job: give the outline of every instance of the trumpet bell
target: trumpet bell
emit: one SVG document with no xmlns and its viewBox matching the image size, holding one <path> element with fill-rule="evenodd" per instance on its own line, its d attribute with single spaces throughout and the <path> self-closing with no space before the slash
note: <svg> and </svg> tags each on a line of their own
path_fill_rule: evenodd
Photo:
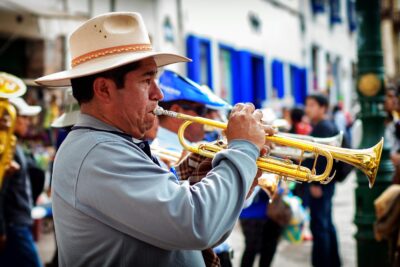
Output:
<svg viewBox="0 0 400 267">
<path fill-rule="evenodd" d="M 332 149 L 331 153 L 332 153 L 333 157 L 339 160 L 354 166 L 361 171 L 367 176 L 369 183 L 369 188 L 372 188 L 375 182 L 378 170 L 382 152 L 383 148 L 384 139 L 382 138 L 376 145 L 370 148 L 366 149 L 359 149 L 361 150 L 355 149 Z"/>
</svg>

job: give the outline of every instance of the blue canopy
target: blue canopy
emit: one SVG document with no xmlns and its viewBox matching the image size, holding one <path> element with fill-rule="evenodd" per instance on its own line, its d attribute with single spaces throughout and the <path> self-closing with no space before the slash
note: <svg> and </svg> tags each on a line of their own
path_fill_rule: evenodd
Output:
<svg viewBox="0 0 400 267">
<path fill-rule="evenodd" d="M 159 86 L 164 95 L 163 103 L 164 102 L 182 100 L 192 101 L 204 104 L 208 107 L 218 109 L 227 107 L 231 106 L 226 102 L 211 92 L 206 90 L 196 83 L 188 78 L 182 76 L 174 72 L 169 70 L 165 70 L 162 74 L 159 79 Z"/>
</svg>

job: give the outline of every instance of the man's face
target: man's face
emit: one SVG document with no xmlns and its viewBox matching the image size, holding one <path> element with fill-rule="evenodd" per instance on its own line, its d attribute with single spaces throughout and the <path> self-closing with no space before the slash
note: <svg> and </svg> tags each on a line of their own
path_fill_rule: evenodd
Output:
<svg viewBox="0 0 400 267">
<path fill-rule="evenodd" d="M 179 109 L 177 112 L 192 116 L 200 116 L 204 117 L 206 113 L 206 108 L 204 104 L 197 103 L 191 102 L 187 102 L 189 103 L 179 104 Z M 204 129 L 204 125 L 196 123 L 192 123 L 186 130 L 185 133 L 185 138 L 191 142 L 199 142 L 199 141 L 203 140 L 205 134 Z"/>
<path fill-rule="evenodd" d="M 388 90 L 386 93 L 384 105 L 384 107 L 387 112 L 391 112 L 397 109 L 398 101 L 397 97 L 394 90 Z"/>
<path fill-rule="evenodd" d="M 20 137 L 25 137 L 28 132 L 30 124 L 30 118 L 26 116 L 22 116 L 18 115 L 16 121 L 14 131 L 15 134 Z"/>
<path fill-rule="evenodd" d="M 136 70 L 129 72 L 125 75 L 124 88 L 115 90 L 116 94 L 112 99 L 115 110 L 116 117 L 112 120 L 116 120 L 116 124 L 120 129 L 136 138 L 141 138 L 144 136 L 145 132 L 152 128 L 155 118 L 153 111 L 156 107 L 163 96 L 155 81 L 157 70 L 156 64 L 153 58 L 141 60 L 140 68 Z"/>
<path fill-rule="evenodd" d="M 325 115 L 326 109 L 324 106 L 320 106 L 316 100 L 312 98 L 309 98 L 306 100 L 305 113 L 310 120 L 315 123 L 323 119 Z"/>
</svg>

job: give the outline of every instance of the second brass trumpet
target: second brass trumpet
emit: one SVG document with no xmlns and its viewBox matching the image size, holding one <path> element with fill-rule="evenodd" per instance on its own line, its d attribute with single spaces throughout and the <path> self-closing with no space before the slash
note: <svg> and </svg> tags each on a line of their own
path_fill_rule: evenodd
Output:
<svg viewBox="0 0 400 267">
<path fill-rule="evenodd" d="M 268 157 L 261 157 L 257 159 L 257 164 L 258 168 L 269 173 L 273 173 L 286 178 L 302 182 L 313 182 L 328 183 L 334 178 L 329 176 L 333 167 L 333 160 L 339 160 L 351 165 L 361 170 L 368 177 L 370 189 L 373 186 L 379 166 L 383 145 L 383 138 L 373 147 L 366 149 L 348 149 L 331 146 L 279 135 L 265 136 L 266 140 L 279 145 L 296 148 L 302 150 L 302 154 L 306 152 L 310 152 L 316 154 L 313 169 L 301 166 L 302 157 L 301 155 L 299 164 L 294 164 L 288 161 L 284 161 Z M 223 148 L 210 144 L 201 144 L 197 146 L 192 146 L 185 142 L 184 135 L 185 129 L 194 122 L 222 129 L 226 129 L 228 124 L 200 117 L 190 116 L 185 114 L 167 111 L 159 107 L 153 112 L 157 115 L 165 115 L 185 120 L 178 132 L 179 139 L 183 148 L 191 152 L 199 154 L 206 157 L 213 158 L 217 152 Z M 323 173 L 317 174 L 315 170 L 316 161 L 319 155 L 324 156 L 327 162 L 326 167 Z"/>
</svg>

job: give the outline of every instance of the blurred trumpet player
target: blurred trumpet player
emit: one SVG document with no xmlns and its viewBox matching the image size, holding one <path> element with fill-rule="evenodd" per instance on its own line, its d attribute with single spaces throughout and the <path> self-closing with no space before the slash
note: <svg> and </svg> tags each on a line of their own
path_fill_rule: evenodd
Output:
<svg viewBox="0 0 400 267">
<path fill-rule="evenodd" d="M 165 109 L 194 116 L 208 117 L 206 115 L 213 115 L 221 109 L 230 108 L 230 105 L 215 95 L 207 88 L 202 87 L 189 79 L 169 70 L 165 70 L 159 78 L 159 85 L 164 95 L 163 101 L 158 104 Z M 181 154 L 183 150 L 178 138 L 178 130 L 184 121 L 174 118 L 161 116 L 159 119 L 159 127 L 156 138 L 153 143 L 154 146 L 175 153 Z M 203 159 L 200 155 L 190 154 L 190 159 L 186 159 L 177 168 L 179 179 L 185 179 L 189 177 L 189 182 L 193 184 L 201 180 L 211 168 L 211 159 Z M 225 242 L 213 249 L 218 257 L 217 259 L 212 249 L 202 251 L 207 266 L 232 266 L 230 261 L 231 247 Z M 188 141 L 193 143 L 202 141 L 205 137 L 205 130 L 202 124 L 193 124 L 187 129 L 185 137 Z M 168 166 L 172 163 L 167 159 L 163 160 Z"/>
<path fill-rule="evenodd" d="M 332 220 L 332 199 L 334 194 L 335 184 L 335 178 L 330 183 L 323 185 L 316 183 L 312 183 L 308 185 L 309 203 L 311 220 L 310 226 L 313 237 L 312 256 L 312 265 L 315 267 L 336 267 L 341 265 L 338 248 L 338 244 L 336 230 Z M 327 97 L 321 94 L 309 95 L 306 99 L 305 113 L 310 120 L 313 128 L 310 135 L 314 137 L 330 137 L 338 134 L 338 130 L 332 121 L 327 118 L 327 114 L 329 107 L 329 103 Z M 326 163 L 325 158 L 319 158 L 316 167 L 316 172 L 321 174 L 325 167 Z M 314 159 L 305 162 L 310 168 L 314 162 Z"/>
<path fill-rule="evenodd" d="M 33 173 L 38 174 L 38 169 L 32 157 L 26 154 L 25 149 L 17 142 L 15 153 L 14 160 L 19 166 L 14 172 L 5 177 L 2 190 L 3 194 L 3 205 L 0 209 L 2 212 L 1 216 L 3 238 L 0 245 L 0 265 L 5 267 L 10 266 L 42 266 L 33 238 L 31 231 L 31 227 L 33 223 L 31 216 L 31 210 L 35 202 L 36 198 L 43 188 L 44 179 L 44 174 L 40 177 L 41 181 L 36 180 L 37 176 L 33 177 Z M 30 122 L 30 118 L 39 114 L 41 110 L 41 106 L 29 106 L 22 98 L 18 97 L 9 100 L 15 106 L 17 113 L 17 117 L 14 132 L 18 139 L 23 139 L 29 130 Z M 34 191 L 33 188 L 39 188 Z"/>
</svg>

